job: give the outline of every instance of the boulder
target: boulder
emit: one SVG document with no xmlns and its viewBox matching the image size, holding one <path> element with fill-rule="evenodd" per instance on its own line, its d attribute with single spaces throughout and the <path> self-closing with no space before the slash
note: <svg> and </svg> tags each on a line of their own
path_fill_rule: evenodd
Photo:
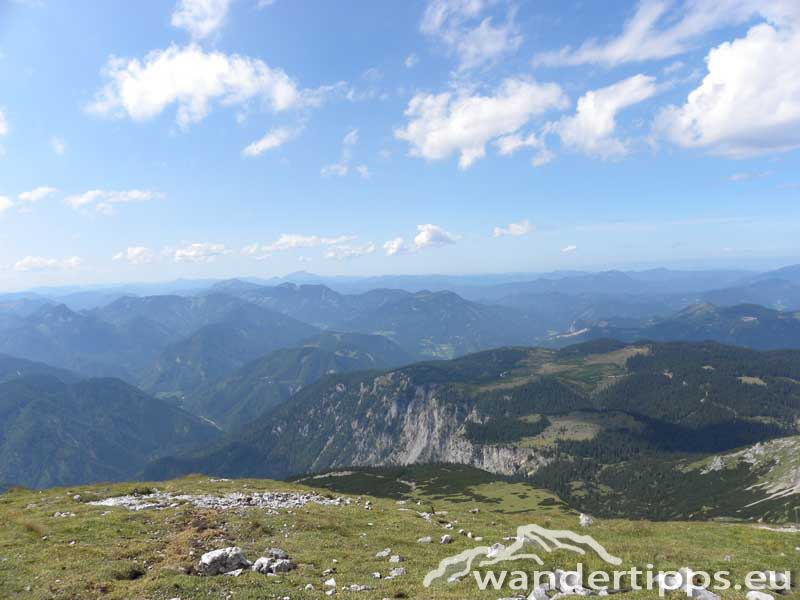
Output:
<svg viewBox="0 0 800 600">
<path fill-rule="evenodd" d="M 198 565 L 198 572 L 203 575 L 218 575 L 244 568 L 248 568 L 252 565 L 245 557 L 240 547 L 229 547 L 216 550 L 203 554 Z"/>
</svg>

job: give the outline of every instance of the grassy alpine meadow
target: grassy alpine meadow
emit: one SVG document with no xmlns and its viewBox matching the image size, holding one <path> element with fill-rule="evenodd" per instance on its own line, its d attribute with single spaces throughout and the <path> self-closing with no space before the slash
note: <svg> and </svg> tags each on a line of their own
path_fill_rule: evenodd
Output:
<svg viewBox="0 0 800 600">
<path fill-rule="evenodd" d="M 479 545 L 489 546 L 515 534 L 518 527 L 531 524 L 590 535 L 610 553 L 623 559 L 619 568 L 606 564 L 589 548 L 583 557 L 566 550 L 540 554 L 546 564 L 540 568 L 530 560 L 505 561 L 492 569 L 529 572 L 532 586 L 534 570 L 573 569 L 579 559 L 586 571 L 655 567 L 666 571 L 690 566 L 694 571 L 729 571 L 732 583 L 743 584 L 746 573 L 759 570 L 793 571 L 800 558 L 800 532 L 764 529 L 752 523 L 714 522 L 658 522 L 596 519 L 593 525 L 580 529 L 577 514 L 546 491 L 469 468 L 443 465 L 404 468 L 364 469 L 311 476 L 290 483 L 262 480 L 214 480 L 202 475 L 162 483 L 79 486 L 38 491 L 12 489 L 0 497 L 0 598 L 190 600 L 213 599 L 326 598 L 326 580 L 336 579 L 336 598 L 379 598 L 449 599 L 514 597 L 523 594 L 509 589 L 480 591 L 472 575 L 457 582 L 423 586 L 423 577 L 443 559 Z M 167 508 L 139 510 L 93 505 L 92 501 L 133 494 L 146 495 L 154 490 L 174 494 L 224 495 L 232 493 L 293 492 L 351 499 L 338 505 L 307 504 L 298 508 L 271 511 L 258 508 L 207 509 L 179 499 Z M 267 576 L 246 570 L 239 576 L 200 576 L 193 573 L 202 553 L 238 545 L 252 562 L 273 546 L 285 550 L 298 568 L 283 575 Z M 397 564 L 375 554 L 387 548 L 404 559 Z M 632 591 L 618 597 L 653 598 L 655 592 Z M 745 591 L 719 591 L 722 598 L 744 598 Z M 384 580 L 392 568 L 405 568 L 405 575 Z M 445 533 L 453 536 L 451 544 L 438 543 Z M 365 591 L 348 591 L 351 585 L 369 586 Z M 418 543 L 418 538 L 433 537 L 432 543 Z M 799 597 L 790 592 L 781 597 Z"/>
</svg>

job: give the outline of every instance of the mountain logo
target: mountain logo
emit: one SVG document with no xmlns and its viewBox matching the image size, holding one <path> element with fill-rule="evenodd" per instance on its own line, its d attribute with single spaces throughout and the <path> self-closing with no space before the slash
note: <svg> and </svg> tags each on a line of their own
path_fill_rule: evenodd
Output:
<svg viewBox="0 0 800 600">
<path fill-rule="evenodd" d="M 538 554 L 523 552 L 525 546 L 531 546 L 549 553 L 561 549 L 572 551 L 585 556 L 587 547 L 596 552 L 599 557 L 609 564 L 617 566 L 622 563 L 622 559 L 612 555 L 600 544 L 589 535 L 582 535 L 566 530 L 551 530 L 532 524 L 518 527 L 515 541 L 507 547 L 497 544 L 493 547 L 479 546 L 456 555 L 441 560 L 437 568 L 428 572 L 422 583 L 426 588 L 439 579 L 450 580 L 467 575 L 473 568 L 490 566 L 501 562 L 526 559 L 533 560 L 542 567 L 545 563 Z"/>
</svg>

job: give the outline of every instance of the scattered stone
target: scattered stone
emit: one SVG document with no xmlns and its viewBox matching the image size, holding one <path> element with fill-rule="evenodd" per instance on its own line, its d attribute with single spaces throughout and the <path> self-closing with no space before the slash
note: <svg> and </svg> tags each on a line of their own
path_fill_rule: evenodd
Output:
<svg viewBox="0 0 800 600">
<path fill-rule="evenodd" d="M 243 569 L 242 568 L 234 570 L 222 574 L 225 576 L 230 576 L 237 577 L 241 575 L 243 571 Z"/>
<path fill-rule="evenodd" d="M 328 587 L 336 587 L 336 582 L 334 578 L 331 578 L 327 580 L 322 584 Z"/>
<path fill-rule="evenodd" d="M 285 573 L 295 569 L 296 567 L 295 563 L 287 559 L 277 559 L 272 566 L 272 572 L 276 574 L 281 573 Z"/>
<path fill-rule="evenodd" d="M 324 570 L 322 574 L 323 577 L 325 577 L 336 573 L 336 568 L 329 568 L 325 570 Z"/>
<path fill-rule="evenodd" d="M 380 572 L 373 572 L 372 574 L 373 578 L 378 579 L 382 578 Z"/>
<path fill-rule="evenodd" d="M 261 574 L 266 575 L 272 572 L 272 566 L 276 560 L 270 557 L 260 557 L 255 561 L 251 567 L 253 571 Z"/>
<path fill-rule="evenodd" d="M 594 524 L 594 522 L 593 518 L 588 515 L 582 513 L 579 518 L 579 523 L 581 527 L 586 527 L 590 526 Z"/>
<path fill-rule="evenodd" d="M 390 564 L 391 563 L 399 563 L 404 561 L 404 557 L 403 559 L 400 555 L 392 555 L 389 559 Z"/>
<path fill-rule="evenodd" d="M 378 552 L 375 556 L 377 558 L 384 558 L 388 557 L 391 553 L 391 548 L 387 548 L 382 551 Z"/>
<path fill-rule="evenodd" d="M 356 584 L 351 584 L 350 586 L 346 586 L 344 589 L 351 592 L 359 592 L 368 591 L 372 589 L 369 586 Z"/>
<path fill-rule="evenodd" d="M 279 548 L 269 548 L 266 552 L 267 556 L 277 559 L 288 559 L 289 557 L 288 553 L 284 550 Z"/>
<path fill-rule="evenodd" d="M 198 565 L 198 573 L 210 576 L 224 574 L 242 568 L 248 568 L 252 565 L 245 557 L 240 547 L 228 547 L 203 554 Z"/>
<path fill-rule="evenodd" d="M 453 539 L 451 535 L 446 534 L 442 536 L 440 540 L 440 544 L 449 544 L 453 542 Z"/>
<path fill-rule="evenodd" d="M 61 518 L 74 517 L 76 513 L 70 512 L 57 512 L 53 514 L 53 518 Z"/>
<path fill-rule="evenodd" d="M 315 589 L 313 585 L 309 583 L 309 584 L 306 585 L 304 589 L 307 591 L 312 591 Z"/>
<path fill-rule="evenodd" d="M 404 568 L 395 568 L 390 570 L 389 577 L 392 578 L 398 577 L 406 575 L 406 569 Z"/>
<path fill-rule="evenodd" d="M 423 544 L 428 544 L 432 543 L 432 539 L 430 536 L 426 536 L 418 539 L 417 542 Z"/>
<path fill-rule="evenodd" d="M 281 492 L 247 493 L 235 492 L 222 495 L 195 495 L 187 494 L 177 495 L 155 491 L 149 494 L 120 496 L 87 503 L 95 506 L 120 507 L 135 511 L 144 510 L 162 510 L 179 506 L 185 502 L 199 508 L 217 510 L 231 510 L 247 508 L 258 508 L 272 512 L 284 509 L 290 510 L 300 508 L 308 504 L 314 504 L 326 506 L 340 506 L 348 503 L 342 498 L 330 498 L 310 493 L 287 493 Z"/>
</svg>

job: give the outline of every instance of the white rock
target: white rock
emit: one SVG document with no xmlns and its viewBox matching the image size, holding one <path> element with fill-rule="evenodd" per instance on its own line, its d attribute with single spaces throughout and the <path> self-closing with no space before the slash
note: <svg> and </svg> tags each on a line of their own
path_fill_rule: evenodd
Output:
<svg viewBox="0 0 800 600">
<path fill-rule="evenodd" d="M 750 590 L 746 595 L 746 600 L 774 600 L 772 595 L 760 591 Z"/>
<path fill-rule="evenodd" d="M 391 553 L 391 548 L 387 548 L 382 551 L 376 553 L 375 557 L 378 558 L 384 558 L 388 557 Z"/>
<path fill-rule="evenodd" d="M 589 516 L 585 514 L 582 513 L 579 518 L 579 523 L 581 527 L 586 527 L 590 526 L 594 524 L 594 520 Z"/>
<path fill-rule="evenodd" d="M 328 587 L 335 587 L 336 585 L 336 581 L 334 578 L 330 578 L 324 582 L 324 585 Z"/>
<path fill-rule="evenodd" d="M 432 539 L 430 536 L 426 536 L 418 539 L 417 542 L 423 544 L 428 544 L 432 543 Z"/>
<path fill-rule="evenodd" d="M 393 578 L 402 576 L 406 574 L 406 569 L 404 568 L 395 568 L 390 571 L 389 576 Z"/>
<path fill-rule="evenodd" d="M 253 564 L 251 568 L 254 572 L 257 572 L 265 575 L 273 571 L 270 569 L 275 561 L 276 560 L 270 557 L 259 557 Z"/>
<path fill-rule="evenodd" d="M 451 535 L 446 534 L 442 536 L 440 540 L 440 544 L 449 544 L 453 542 L 453 539 Z"/>
<path fill-rule="evenodd" d="M 240 547 L 228 547 L 203 554 L 198 567 L 198 571 L 204 575 L 217 575 L 230 572 L 242 568 L 248 568 L 252 565 L 245 557 Z"/>
<path fill-rule="evenodd" d="M 399 555 L 392 555 L 389 559 L 390 564 L 391 563 L 399 563 L 404 561 L 404 558 Z"/>
</svg>

